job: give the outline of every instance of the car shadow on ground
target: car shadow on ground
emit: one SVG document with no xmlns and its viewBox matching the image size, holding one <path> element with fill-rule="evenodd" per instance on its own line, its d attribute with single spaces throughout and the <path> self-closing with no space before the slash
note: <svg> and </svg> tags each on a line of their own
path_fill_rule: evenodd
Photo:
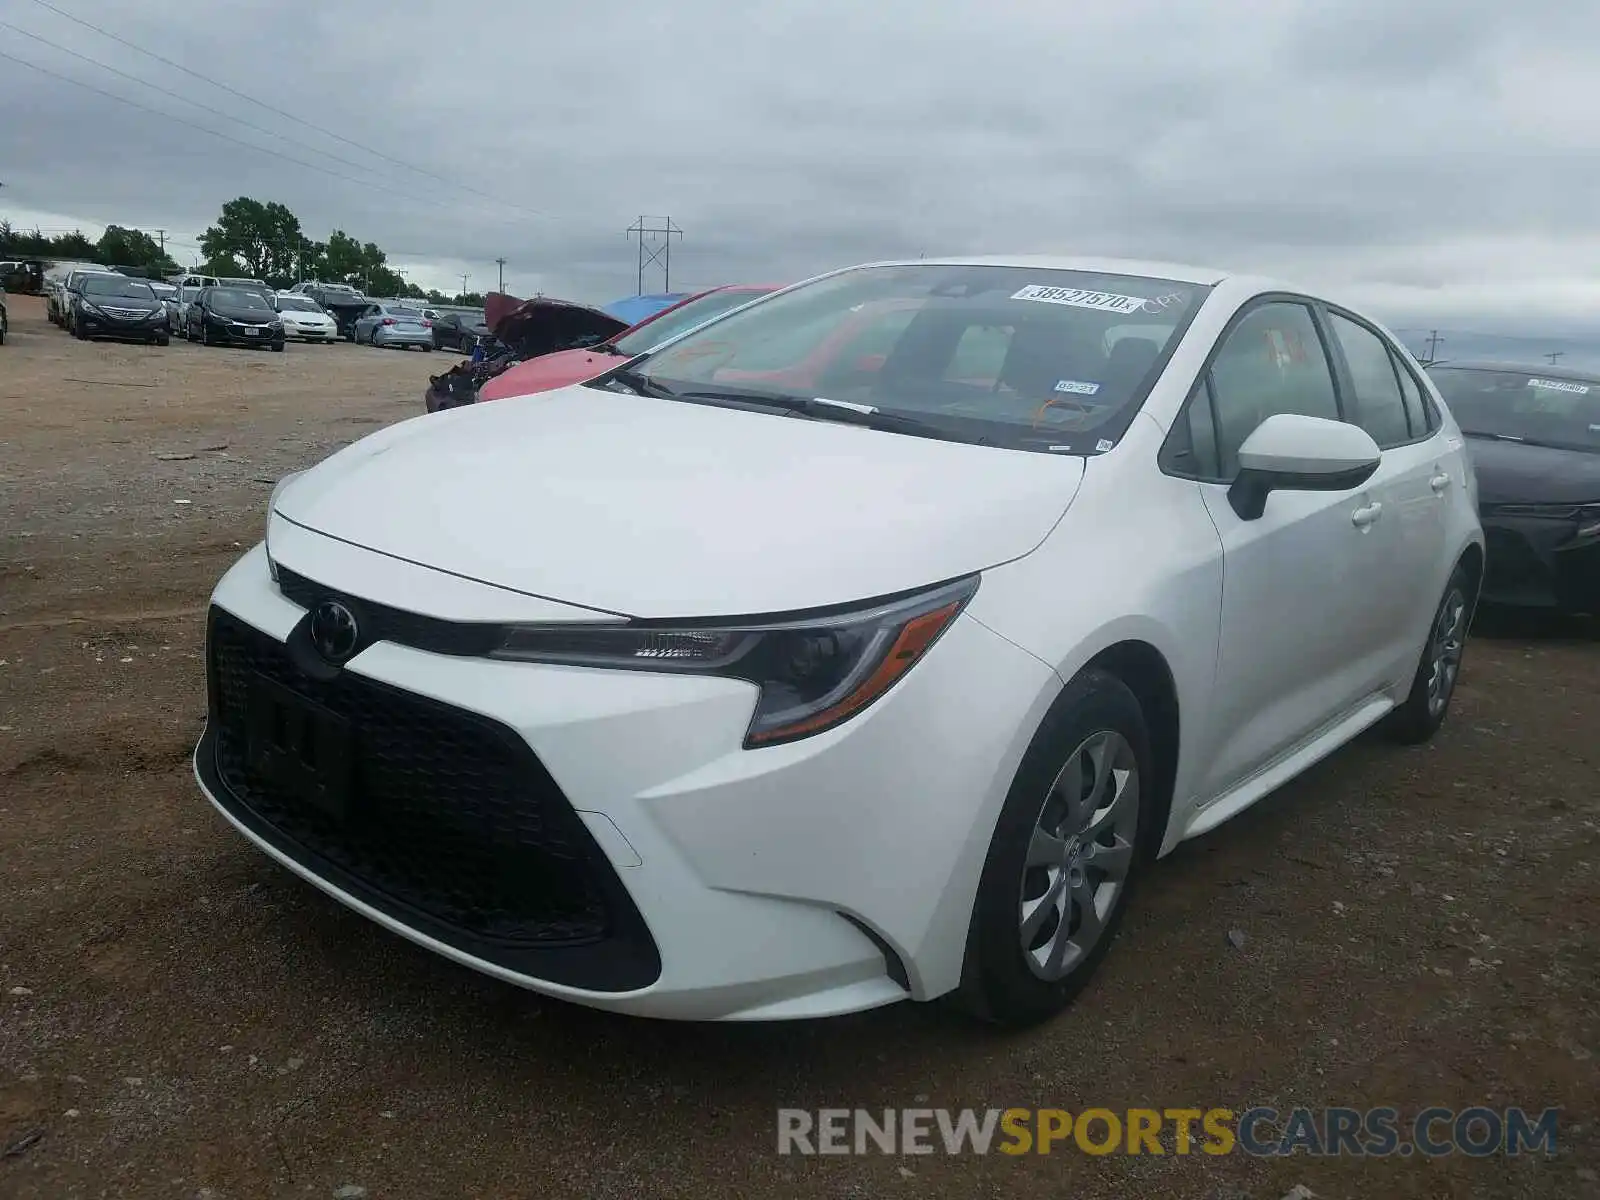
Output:
<svg viewBox="0 0 1600 1200">
<path fill-rule="evenodd" d="M 1483 604 L 1476 613 L 1470 631 L 1471 636 L 1497 640 L 1522 640 L 1558 644 L 1579 644 L 1600 642 L 1600 616 L 1584 616 L 1534 609 L 1505 607 Z"/>
</svg>

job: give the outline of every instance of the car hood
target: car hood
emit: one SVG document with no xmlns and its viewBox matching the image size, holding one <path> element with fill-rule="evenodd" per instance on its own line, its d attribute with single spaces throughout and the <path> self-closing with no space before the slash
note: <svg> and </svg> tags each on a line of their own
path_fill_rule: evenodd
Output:
<svg viewBox="0 0 1600 1200">
<path fill-rule="evenodd" d="M 556 351 L 597 343 L 626 331 L 629 324 L 599 310 L 575 303 L 549 298 L 537 298 L 521 302 L 503 315 L 496 311 L 504 305 L 488 306 L 498 297 L 492 294 L 486 301 L 486 323 L 500 342 L 516 350 L 521 357 L 530 358 Z"/>
<path fill-rule="evenodd" d="M 472 405 L 400 423 L 343 449 L 282 489 L 276 514 L 301 526 L 359 546 L 489 584 L 607 612 L 643 618 L 772 614 L 877 597 L 946 580 L 1025 555 L 1041 542 L 1072 500 L 1085 470 L 1079 458 L 944 442 L 857 427 L 572 387 L 548 394 L 537 403 Z"/>
<path fill-rule="evenodd" d="M 545 392 L 588 380 L 625 361 L 616 355 L 598 353 L 592 350 L 578 349 L 545 354 L 512 367 L 486 382 L 479 394 L 478 400 L 493 400 Z"/>
<path fill-rule="evenodd" d="M 1480 503 L 1584 503 L 1600 501 L 1600 452 L 1550 447 L 1469 436 L 1467 442 L 1478 481 Z"/>
</svg>

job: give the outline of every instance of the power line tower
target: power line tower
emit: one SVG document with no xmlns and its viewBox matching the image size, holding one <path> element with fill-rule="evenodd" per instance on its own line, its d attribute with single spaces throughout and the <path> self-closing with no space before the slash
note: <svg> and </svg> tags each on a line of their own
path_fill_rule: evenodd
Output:
<svg viewBox="0 0 1600 1200">
<path fill-rule="evenodd" d="M 1430 332 L 1427 342 L 1428 348 L 1423 362 L 1431 363 L 1437 360 L 1437 347 L 1443 343 L 1445 339 L 1440 336 L 1436 328 Z"/>
<path fill-rule="evenodd" d="M 637 293 L 643 295 L 645 270 L 648 265 L 659 263 L 663 271 L 663 292 L 670 291 L 670 249 L 673 236 L 682 237 L 684 232 L 675 226 L 670 217 L 657 218 L 640 215 L 635 224 L 626 231 L 628 236 L 638 236 L 638 262 Z"/>
<path fill-rule="evenodd" d="M 461 289 L 461 303 L 466 303 L 467 287 L 467 282 L 470 277 L 470 273 L 463 273 L 461 277 L 462 284 Z"/>
<path fill-rule="evenodd" d="M 1548 352 L 1545 356 L 1549 361 L 1552 366 L 1557 365 L 1557 361 L 1559 358 L 1564 356 L 1564 352 L 1558 352 Z"/>
</svg>

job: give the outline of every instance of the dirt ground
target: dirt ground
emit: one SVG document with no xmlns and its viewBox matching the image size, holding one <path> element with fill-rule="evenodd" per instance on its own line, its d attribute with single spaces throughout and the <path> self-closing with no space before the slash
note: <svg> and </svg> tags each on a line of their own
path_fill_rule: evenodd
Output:
<svg viewBox="0 0 1600 1200">
<path fill-rule="evenodd" d="M 600 1014 L 541 999 L 446 963 L 362 920 L 267 861 L 200 798 L 188 765 L 204 712 L 201 611 L 214 580 L 260 534 L 270 482 L 382 424 L 419 413 L 424 380 L 452 357 L 339 346 L 262 351 L 78 344 L 47 324 L 37 301 L 12 297 L 12 333 L 0 358 L 0 1197 L 579 1196 L 806 1197 L 1049 1195 L 1275 1200 L 1300 1183 L 1322 1197 L 1600 1197 L 1600 799 L 1600 633 L 1586 625 L 1477 631 L 1450 722 L 1430 747 L 1405 751 L 1365 738 L 1250 812 L 1157 865 L 1099 976 L 1071 1012 L 1040 1030 L 1000 1037 L 935 1006 L 905 1006 L 833 1021 L 777 1026 L 668 1025 Z M 1563 1107 L 1556 1156 L 1382 1160 L 1176 1156 L 779 1157 L 777 1107 L 1246 1107 L 1260 1105 Z"/>
</svg>

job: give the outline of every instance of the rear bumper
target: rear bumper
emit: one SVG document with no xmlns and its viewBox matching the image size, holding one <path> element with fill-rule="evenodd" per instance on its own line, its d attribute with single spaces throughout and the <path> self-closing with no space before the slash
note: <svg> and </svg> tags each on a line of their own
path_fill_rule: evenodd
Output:
<svg viewBox="0 0 1600 1200">
<path fill-rule="evenodd" d="M 391 332 L 386 333 L 381 328 L 375 335 L 373 341 L 377 346 L 426 346 L 433 349 L 434 341 L 431 331 L 397 333 Z"/>
<path fill-rule="evenodd" d="M 1600 530 L 1578 536 L 1594 522 L 1538 517 L 1511 517 L 1486 513 L 1482 518 L 1486 541 L 1486 573 L 1481 599 L 1488 604 L 1580 613 L 1600 612 Z"/>
</svg>

